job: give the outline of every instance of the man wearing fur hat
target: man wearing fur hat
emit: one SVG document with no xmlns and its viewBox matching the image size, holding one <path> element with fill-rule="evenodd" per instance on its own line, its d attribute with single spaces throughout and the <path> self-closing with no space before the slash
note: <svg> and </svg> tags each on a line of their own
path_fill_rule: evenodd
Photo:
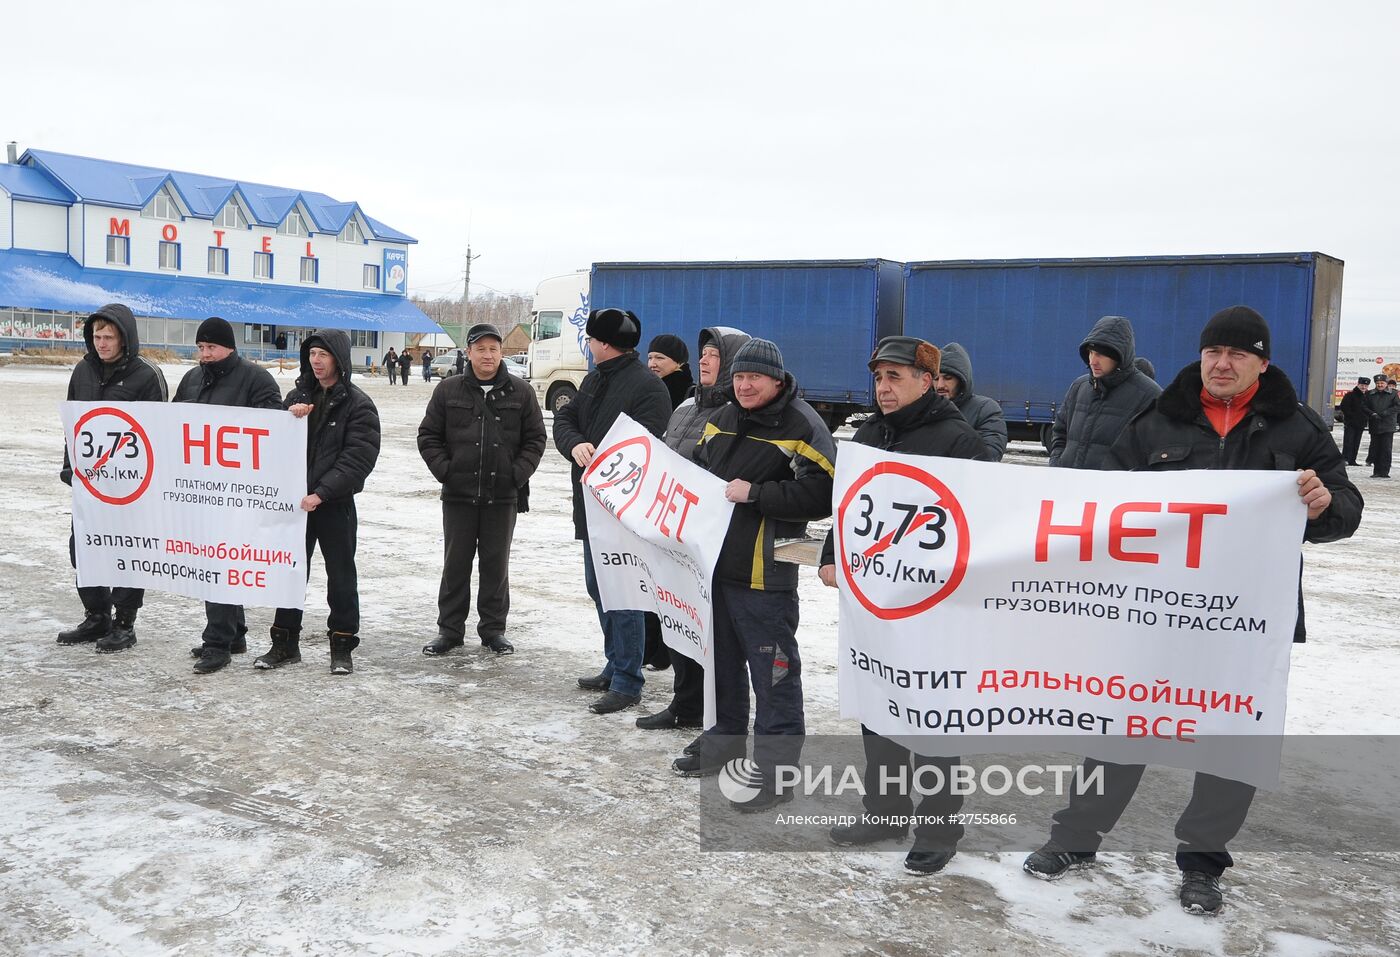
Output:
<svg viewBox="0 0 1400 957">
<path fill-rule="evenodd" d="M 1301 403 L 1289 378 L 1270 362 L 1270 329 L 1260 313 L 1239 304 L 1214 314 L 1200 335 L 1200 360 L 1187 365 L 1149 408 L 1136 417 L 1110 449 L 1107 469 L 1158 471 L 1202 469 L 1296 470 L 1298 494 L 1308 513 L 1303 540 L 1316 544 L 1348 539 L 1359 525 L 1364 502 L 1347 477 L 1345 464 L 1329 429 L 1312 409 Z M 1182 874 L 1178 899 L 1190 914 L 1219 914 L 1224 902 L 1219 877 L 1234 863 L 1226 847 L 1243 825 L 1255 791 L 1250 785 L 1197 772 L 1191 798 L 1176 825 L 1178 867 Z M 1069 806 L 1055 814 L 1049 842 L 1025 860 L 1024 870 L 1047 881 L 1093 863 L 1102 837 L 1114 827 L 1138 787 L 1145 767 L 1086 760 L 1083 779 L 1092 779 L 1096 768 L 1103 767 L 1102 788 L 1072 793 Z M 1294 641 L 1305 637 L 1301 581 Z"/>
<path fill-rule="evenodd" d="M 117 302 L 103 306 L 89 317 L 82 330 L 89 350 L 71 374 L 67 397 L 68 401 L 168 401 L 167 382 L 158 366 L 141 356 L 137 323 L 129 308 Z M 66 645 L 94 642 L 98 653 L 118 652 L 136 644 L 134 624 L 144 598 L 143 588 L 89 586 L 77 588 L 86 614 L 80 625 L 59 633 L 57 642 Z M 72 485 L 72 469 L 66 447 L 60 479 L 66 484 Z M 76 568 L 75 540 L 70 530 L 70 559 Z"/>
<path fill-rule="evenodd" d="M 807 521 L 830 516 L 835 452 L 832 435 L 811 407 L 798 396 L 796 379 L 785 369 L 779 347 L 765 339 L 749 339 L 734 356 L 728 402 L 706 423 L 694 461 L 728 483 L 725 498 L 736 504 L 713 576 L 713 657 L 717 723 L 703 734 L 699 747 L 672 762 L 675 772 L 687 777 L 714 773 L 730 759 L 744 756 L 747 744 L 750 681 L 754 692 L 754 759 L 765 785 L 753 799 L 736 805 L 745 812 L 764 810 L 794 796 L 776 790 L 776 766 L 797 764 L 806 730 L 798 642 L 797 566 L 775 560 L 775 541 L 804 535 Z"/>
<path fill-rule="evenodd" d="M 560 453 L 572 463 L 572 490 L 575 537 L 583 541 L 585 581 L 589 596 L 594 600 L 604 637 L 605 666 L 599 674 L 578 678 L 578 685 L 586 690 L 604 692 L 589 708 L 599 715 L 619 711 L 639 703 L 643 682 L 642 669 L 645 635 L 644 612 L 635 610 L 603 611 L 593 566 L 581 480 L 599 445 L 620 414 L 628 415 L 658 438 L 663 437 L 672 408 L 666 386 L 642 364 L 636 351 L 641 335 L 641 322 L 634 313 L 613 307 L 591 311 L 585 329 L 594 368 L 585 378 L 576 397 L 554 416 L 553 440 Z"/>
<path fill-rule="evenodd" d="M 377 462 L 381 440 L 378 410 L 368 395 L 350 381 L 353 369 L 349 336 L 340 329 L 319 329 L 302 341 L 300 352 L 301 373 L 282 405 L 295 416 L 308 418 L 307 445 L 307 490 L 300 507 L 307 512 L 306 539 L 307 573 L 318 542 L 326 569 L 328 615 L 327 624 L 332 674 L 350 674 L 353 669 L 351 653 L 358 645 L 360 620 L 357 571 L 355 561 L 358 522 L 354 496 L 364 488 L 365 481 Z M 303 614 L 300 608 L 278 608 L 271 629 L 271 649 L 254 662 L 258 669 L 272 669 L 301 661 L 299 643 Z"/>
<path fill-rule="evenodd" d="M 235 335 L 229 323 L 220 317 L 210 317 L 201 324 L 196 334 L 196 345 L 199 365 L 185 374 L 174 397 L 174 402 L 189 402 L 259 409 L 282 409 L 282 397 L 275 380 L 267 370 L 242 358 L 237 352 Z M 243 606 L 205 601 L 207 622 L 201 646 L 193 649 L 195 672 L 205 674 L 219 670 L 230 662 L 232 654 L 246 651 L 246 628 Z"/>
<path fill-rule="evenodd" d="M 1001 448 L 988 448 L 987 437 L 971 425 L 952 399 L 935 386 L 942 379 L 941 351 L 925 341 L 904 335 L 882 338 L 868 363 L 875 379 L 876 412 L 857 429 L 853 442 L 897 453 L 990 461 L 999 461 Z M 903 746 L 862 726 L 866 765 L 863 800 L 866 813 L 856 823 L 831 828 L 830 840 L 841 847 L 904 838 L 908 829 L 905 823 L 915 812 L 912 797 L 895 784 L 900 780 L 916 780 L 906 772 L 912 759 L 920 767 L 937 766 L 944 782 L 951 782 L 956 758 L 915 756 Z M 918 806 L 914 847 L 906 854 L 905 867 L 912 872 L 926 874 L 940 872 L 953 855 L 964 830 L 954 817 L 962 808 L 962 795 L 945 786 L 941 791 L 924 795 Z M 825 539 L 818 575 L 827 587 L 839 587 L 832 532 Z"/>
</svg>

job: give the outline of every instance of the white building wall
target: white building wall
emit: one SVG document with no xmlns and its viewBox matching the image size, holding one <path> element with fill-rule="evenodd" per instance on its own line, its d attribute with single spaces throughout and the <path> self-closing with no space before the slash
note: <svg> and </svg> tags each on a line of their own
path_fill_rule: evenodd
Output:
<svg viewBox="0 0 1400 957">
<path fill-rule="evenodd" d="M 14 200 L 12 207 L 13 223 L 13 243 L 16 248 L 45 251 L 68 252 L 68 206 Z"/>
<path fill-rule="evenodd" d="M 4 188 L 0 188 L 0 249 L 6 249 L 11 248 L 12 201 L 10 194 Z"/>
<path fill-rule="evenodd" d="M 81 265 L 85 265 L 83 242 L 84 225 L 81 204 L 74 204 L 66 209 L 67 218 L 68 238 L 67 253 Z"/>
</svg>

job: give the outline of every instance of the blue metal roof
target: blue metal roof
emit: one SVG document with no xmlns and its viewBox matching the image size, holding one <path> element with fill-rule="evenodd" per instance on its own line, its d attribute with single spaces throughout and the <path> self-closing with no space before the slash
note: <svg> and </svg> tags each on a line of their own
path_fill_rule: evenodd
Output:
<svg viewBox="0 0 1400 957">
<path fill-rule="evenodd" d="M 32 162 L 30 169 L 50 178 L 73 195 L 64 194 L 62 202 L 74 202 L 73 197 L 85 202 L 135 209 L 143 208 L 158 190 L 169 183 L 193 216 L 211 219 L 219 213 L 236 187 L 245 202 L 255 223 L 272 228 L 281 223 L 295 202 L 300 201 L 311 215 L 314 232 L 339 233 L 352 214 L 358 211 L 368 226 L 371 238 L 404 243 L 416 243 L 416 239 L 367 216 L 355 202 L 342 203 L 322 193 L 70 155 L 45 150 L 29 149 L 20 159 L 19 169 Z"/>
<path fill-rule="evenodd" d="M 179 276 L 164 276 L 81 267 L 65 254 L 0 249 L 0 305 L 87 313 L 108 302 L 122 302 L 140 316 L 201 320 L 214 314 L 231 321 L 318 328 L 367 329 L 385 332 L 444 332 L 412 302 L 400 296 L 307 289 Z"/>
<path fill-rule="evenodd" d="M 74 196 L 51 178 L 39 170 L 26 166 L 4 163 L 0 167 L 0 187 L 17 199 L 59 204 L 72 204 L 75 200 Z"/>
</svg>

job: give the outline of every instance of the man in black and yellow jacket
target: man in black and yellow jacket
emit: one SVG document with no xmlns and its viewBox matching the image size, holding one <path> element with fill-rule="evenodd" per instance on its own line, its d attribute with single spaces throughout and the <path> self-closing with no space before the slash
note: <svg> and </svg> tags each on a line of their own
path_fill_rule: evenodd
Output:
<svg viewBox="0 0 1400 957">
<path fill-rule="evenodd" d="M 785 371 L 779 347 L 767 340 L 753 339 L 743 345 L 733 360 L 728 401 L 705 426 L 694 461 L 727 482 L 726 497 L 736 505 L 713 577 L 714 653 L 717 723 L 706 731 L 698 748 L 673 762 L 674 770 L 687 777 L 715 773 L 727 760 L 744 754 L 748 726 L 750 678 L 755 695 L 754 758 L 767 785 L 740 809 L 757 812 L 792 796 L 775 793 L 774 766 L 797 763 L 805 730 L 801 681 L 801 665 L 795 633 L 798 623 L 797 566 L 774 560 L 775 540 L 803 536 L 807 521 L 830 515 L 835 455 L 833 437 L 811 407 L 797 395 L 797 381 Z"/>
</svg>

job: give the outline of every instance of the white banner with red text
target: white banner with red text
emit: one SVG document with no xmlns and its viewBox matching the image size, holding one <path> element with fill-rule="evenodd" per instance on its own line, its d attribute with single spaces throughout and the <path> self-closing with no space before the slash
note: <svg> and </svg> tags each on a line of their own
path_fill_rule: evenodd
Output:
<svg viewBox="0 0 1400 957">
<path fill-rule="evenodd" d="M 305 513 L 299 505 L 306 491 L 306 422 L 285 412 L 199 404 L 63 402 L 61 412 L 73 472 L 72 495 L 78 585 L 150 588 L 221 603 L 292 608 L 303 608 L 306 582 Z"/>
<path fill-rule="evenodd" d="M 714 724 L 712 577 L 734 508 L 724 495 L 726 483 L 675 452 L 631 418 L 621 414 L 602 441 L 582 478 L 590 548 L 604 610 L 632 609 L 655 613 L 659 618 L 667 647 L 703 665 L 705 672 L 705 727 Z"/>
<path fill-rule="evenodd" d="M 840 447 L 834 493 L 834 528 L 840 596 L 838 680 L 842 715 L 930 756 L 995 751 L 995 736 L 1052 736 L 1068 751 L 1120 763 L 1153 763 L 1203 771 L 1267 787 L 1276 781 L 1298 595 L 1301 544 L 1306 516 L 1293 471 L 1092 472 L 894 454 L 845 441 Z"/>
</svg>

